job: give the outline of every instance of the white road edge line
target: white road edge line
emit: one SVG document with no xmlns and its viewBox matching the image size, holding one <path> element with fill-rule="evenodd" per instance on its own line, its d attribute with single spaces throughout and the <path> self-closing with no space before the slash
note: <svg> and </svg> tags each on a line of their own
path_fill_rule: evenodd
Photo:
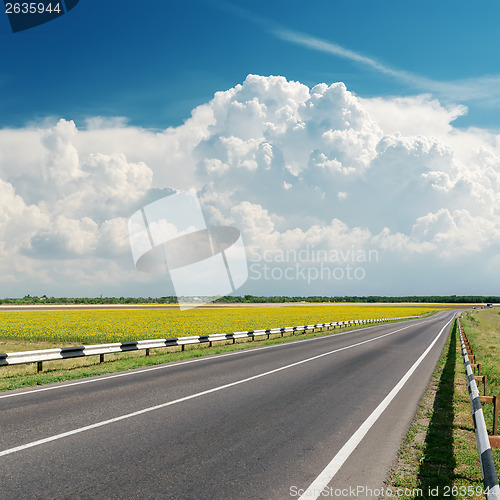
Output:
<svg viewBox="0 0 500 500">
<path fill-rule="evenodd" d="M 304 492 L 299 498 L 299 500 L 316 500 L 328 485 L 351 454 L 391 402 L 399 392 L 427 355 L 436 343 L 448 325 L 454 320 L 453 316 L 444 326 L 436 337 L 403 377 L 356 431 L 318 476 Z"/>
<path fill-rule="evenodd" d="M 109 375 L 98 376 L 98 378 L 91 378 L 75 382 L 63 383 L 57 385 L 1 395 L 0 399 L 22 396 L 80 385 L 105 381 L 110 379 L 136 375 L 153 371 L 176 367 L 180 365 L 207 361 L 212 359 L 253 352 L 268 349 L 290 346 L 299 343 L 337 337 L 351 333 L 363 331 L 386 325 L 382 324 L 374 325 L 344 332 L 334 333 L 328 335 L 293 341 L 261 347 L 254 347 L 224 354 L 214 355 L 209 355 L 194 359 L 185 360 L 173 363 L 169 363 L 143 369 L 138 369 L 121 373 Z M 428 317 L 423 321 L 429 321 Z M 434 319 L 435 315 L 430 317 Z"/>
<path fill-rule="evenodd" d="M 399 332 L 419 325 L 424 322 L 413 324 L 407 326 L 380 336 L 337 349 L 296 362 L 259 374 L 240 380 L 187 396 L 165 403 L 150 407 L 117 417 L 55 435 L 2 451 L 0 453 L 0 457 L 54 441 L 97 428 L 134 417 L 170 406 L 179 403 L 212 393 L 216 392 L 267 376 L 323 357 L 355 347 L 372 342 Z"/>
</svg>

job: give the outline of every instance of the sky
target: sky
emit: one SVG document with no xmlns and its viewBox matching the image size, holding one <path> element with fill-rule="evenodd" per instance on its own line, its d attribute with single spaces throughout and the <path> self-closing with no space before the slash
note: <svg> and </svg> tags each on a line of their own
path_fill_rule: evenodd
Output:
<svg viewBox="0 0 500 500">
<path fill-rule="evenodd" d="M 6 14 L 0 15 L 1 64 L 0 77 L 0 298 L 29 295 L 80 296 L 163 296 L 176 294 L 170 273 L 144 273 L 136 268 L 127 223 L 138 210 L 164 197 L 195 189 L 207 226 L 229 225 L 240 230 L 247 257 L 248 278 L 235 294 L 276 295 L 370 295 L 499 294 L 500 267 L 500 61 L 498 57 L 500 4 L 487 0 L 475 5 L 464 1 L 415 2 L 358 0 L 319 0 L 311 4 L 292 0 L 198 1 L 81 0 L 70 12 L 45 24 L 13 34 Z"/>
</svg>

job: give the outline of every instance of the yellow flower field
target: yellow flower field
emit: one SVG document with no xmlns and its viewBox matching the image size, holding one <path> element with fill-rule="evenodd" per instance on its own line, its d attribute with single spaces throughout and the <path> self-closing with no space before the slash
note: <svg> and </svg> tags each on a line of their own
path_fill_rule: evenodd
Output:
<svg viewBox="0 0 500 500">
<path fill-rule="evenodd" d="M 172 309 L 112 310 L 98 310 L 12 311 L 0 311 L 0 339 L 16 339 L 28 341 L 42 341 L 85 344 L 132 341 L 147 339 L 201 335 L 277 327 L 281 327 L 359 319 L 370 319 L 419 315 L 431 311 L 437 311 L 436 307 L 396 305 L 312 305 L 277 307 L 227 307 L 208 309 L 194 309 L 183 311 Z"/>
</svg>

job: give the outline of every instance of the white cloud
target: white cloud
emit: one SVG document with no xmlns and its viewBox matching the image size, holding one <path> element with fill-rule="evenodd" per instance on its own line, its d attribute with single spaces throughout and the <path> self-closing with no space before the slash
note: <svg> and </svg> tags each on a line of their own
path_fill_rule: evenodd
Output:
<svg viewBox="0 0 500 500">
<path fill-rule="evenodd" d="M 151 281 L 135 273 L 128 244 L 127 220 L 138 208 L 175 190 L 198 188 L 208 223 L 234 225 L 242 231 L 245 243 L 276 253 L 284 249 L 300 249 L 312 244 L 316 249 L 377 249 L 409 280 L 426 261 L 436 267 L 452 260 L 458 266 L 476 257 L 486 262 L 498 258 L 500 238 L 500 138 L 494 132 L 474 129 L 464 131 L 453 128 L 453 120 L 465 112 L 463 106 L 446 106 L 427 96 L 360 99 L 349 92 L 342 83 L 309 87 L 280 77 L 248 76 L 244 83 L 217 93 L 211 101 L 195 109 L 183 125 L 157 133 L 127 125 L 124 119 L 90 118 L 84 131 L 66 119 L 37 129 L 0 130 L 0 248 L 3 282 L 23 284 L 33 280 L 42 284 L 64 287 L 62 276 L 73 273 L 89 290 L 102 287 L 101 279 L 128 283 L 129 289 Z M 0 295 L 9 295 L 10 285 Z M 79 269 L 76 276 L 71 266 Z"/>
<path fill-rule="evenodd" d="M 0 231 L 2 235 L 2 241 L 6 247 L 9 245 L 16 247 L 27 243 L 32 235 L 36 233 L 41 228 L 45 227 L 48 223 L 48 217 L 38 206 L 32 205 L 27 205 L 21 196 L 16 193 L 14 187 L 10 184 L 0 179 Z"/>
<path fill-rule="evenodd" d="M 394 97 L 358 98 L 359 102 L 384 131 L 387 135 L 399 133 L 408 136 L 427 136 L 439 138 L 445 136 L 453 131 L 452 121 L 467 113 L 467 108 L 462 105 L 443 106 L 440 102 L 429 95 L 419 95 L 411 97 Z"/>
</svg>

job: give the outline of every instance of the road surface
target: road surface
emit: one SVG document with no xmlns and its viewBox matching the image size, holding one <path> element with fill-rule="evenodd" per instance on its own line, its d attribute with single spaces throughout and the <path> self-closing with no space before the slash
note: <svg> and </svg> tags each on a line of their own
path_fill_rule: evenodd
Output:
<svg viewBox="0 0 500 500">
<path fill-rule="evenodd" d="M 98 377 L 0 394 L 0 495 L 2 499 L 57 499 L 61 498 L 262 499 L 313 498 L 321 492 L 352 499 L 355 490 L 358 498 L 375 498 L 369 491 L 381 488 L 449 333 L 454 311 L 444 311 L 426 319 L 380 325 L 331 335 L 201 358 Z"/>
</svg>

